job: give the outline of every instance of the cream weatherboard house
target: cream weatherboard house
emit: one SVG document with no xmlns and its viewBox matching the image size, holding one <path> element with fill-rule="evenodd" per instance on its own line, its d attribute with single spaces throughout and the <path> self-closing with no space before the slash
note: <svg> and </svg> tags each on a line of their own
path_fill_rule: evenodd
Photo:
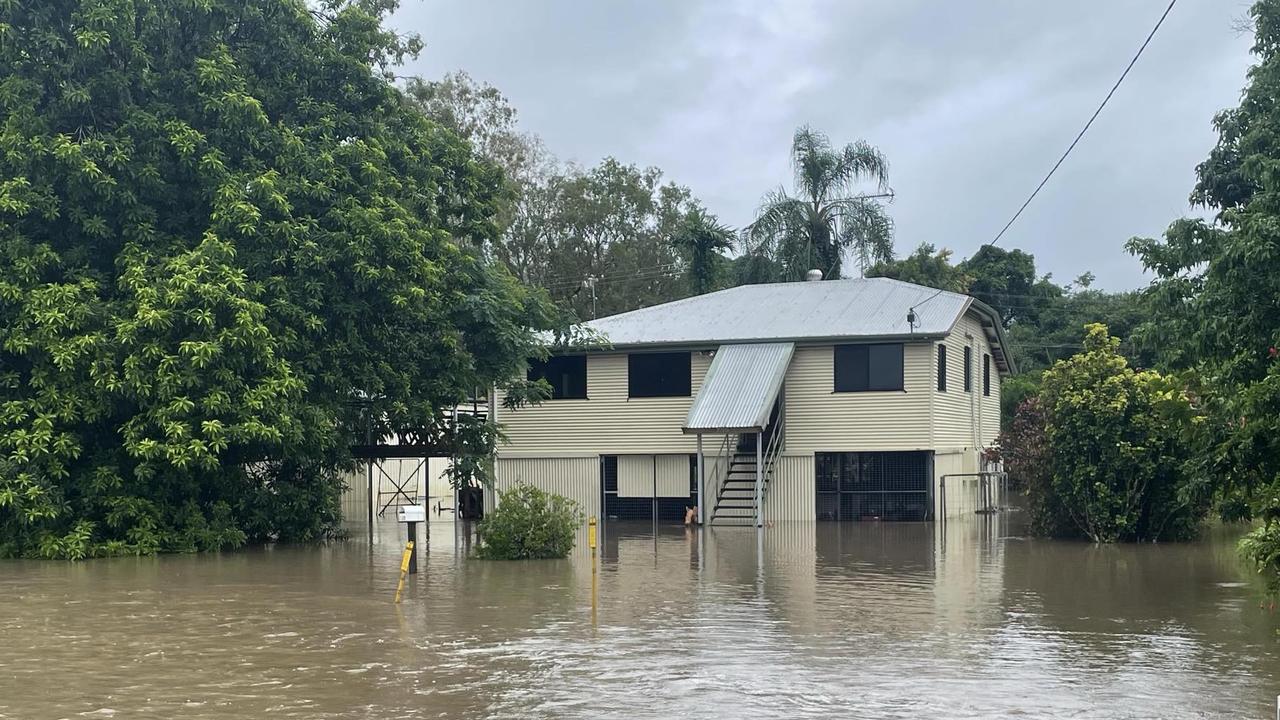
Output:
<svg viewBox="0 0 1280 720">
<path fill-rule="evenodd" d="M 1000 320 L 990 308 L 968 296 L 881 278 L 742 286 L 596 320 L 586 324 L 607 338 L 607 349 L 554 356 L 529 368 L 530 376 L 547 378 L 554 397 L 540 405 L 497 412 L 506 437 L 495 458 L 495 487 L 499 492 L 520 481 L 576 499 L 591 516 L 680 520 L 691 506 L 704 523 L 751 524 L 798 520 L 924 520 L 973 511 L 984 449 L 993 444 L 999 429 L 1001 379 L 1012 371 Z"/>
</svg>

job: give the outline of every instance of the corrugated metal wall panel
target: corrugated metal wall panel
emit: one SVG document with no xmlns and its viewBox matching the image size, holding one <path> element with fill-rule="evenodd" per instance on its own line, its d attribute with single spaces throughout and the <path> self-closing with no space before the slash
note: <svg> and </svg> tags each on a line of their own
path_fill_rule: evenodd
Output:
<svg viewBox="0 0 1280 720">
<path fill-rule="evenodd" d="M 619 497 L 653 497 L 655 477 L 654 456 L 650 455 L 618 455 L 617 460 L 617 493 Z"/>
<path fill-rule="evenodd" d="M 769 491 L 764 503 L 763 514 L 765 520 L 774 522 L 793 521 L 814 521 L 816 517 L 815 492 L 815 459 L 813 455 L 784 455 L 777 458 L 770 484 Z"/>
<path fill-rule="evenodd" d="M 904 391 L 834 393 L 834 353 L 833 346 L 797 347 L 785 384 L 786 450 L 790 453 L 808 453 L 826 451 L 887 450 L 927 449 L 931 447 L 929 413 L 930 394 L 935 390 L 933 343 L 913 343 L 904 347 Z"/>
<path fill-rule="evenodd" d="M 690 497 L 690 462 L 688 454 L 678 455 L 659 455 L 655 457 L 656 484 L 658 497 Z"/>
<path fill-rule="evenodd" d="M 581 453 L 599 454 L 690 453 L 695 452 L 695 437 L 681 432 L 693 398 L 697 394 L 711 360 L 708 353 L 694 352 L 691 359 L 692 393 L 690 397 L 628 399 L 626 353 L 589 355 L 587 365 L 587 400 L 549 400 L 541 405 L 514 410 L 498 409 L 497 417 L 507 436 L 498 451 L 499 455 L 522 456 L 536 455 L 559 456 Z"/>
<path fill-rule="evenodd" d="M 498 459 L 495 463 L 495 491 L 505 491 L 519 482 L 527 482 L 541 489 L 565 496 L 579 503 L 584 513 L 589 516 L 600 516 L 600 486 L 599 459 L 594 457 L 574 457 L 570 458 L 536 458 Z M 486 505 L 489 510 L 493 508 L 493 493 L 486 493 Z"/>
</svg>

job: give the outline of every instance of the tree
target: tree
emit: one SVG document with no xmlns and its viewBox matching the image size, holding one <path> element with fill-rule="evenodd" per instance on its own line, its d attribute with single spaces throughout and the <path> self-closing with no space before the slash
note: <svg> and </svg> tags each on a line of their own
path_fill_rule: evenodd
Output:
<svg viewBox="0 0 1280 720">
<path fill-rule="evenodd" d="M 1037 282 L 1033 256 L 1018 249 L 1008 250 L 991 245 L 983 245 L 974 255 L 960 264 L 960 269 L 971 277 L 969 293 L 998 311 L 1007 330 L 1017 320 L 1037 322 L 1039 310 L 1063 293 L 1058 287 L 1047 282 Z"/>
<path fill-rule="evenodd" d="M 1197 168 L 1197 182 L 1191 196 L 1192 203 L 1216 211 L 1213 220 L 1183 219 L 1173 222 L 1161 240 L 1134 238 L 1128 246 L 1157 277 L 1147 292 L 1152 314 L 1141 330 L 1141 338 L 1164 366 L 1183 373 L 1184 382 L 1193 388 L 1210 417 L 1203 427 L 1198 466 L 1204 477 L 1219 478 L 1218 493 L 1231 506 L 1265 522 L 1244 543 L 1246 552 L 1273 581 L 1280 585 L 1280 556 L 1270 550 L 1280 546 L 1280 387 L 1280 240 L 1274 228 L 1280 220 L 1280 183 L 1273 171 L 1280 153 L 1280 1 L 1260 0 L 1250 9 L 1256 30 L 1253 52 L 1257 58 L 1239 107 L 1219 113 L 1214 122 L 1219 138 L 1208 159 Z"/>
<path fill-rule="evenodd" d="M 1093 323 L 1086 328 L 1083 352 L 1057 363 L 1044 374 L 1036 410 L 1043 412 L 1043 442 L 1047 448 L 1048 473 L 1030 473 L 1032 513 L 1041 531 L 1085 537 L 1095 542 L 1176 539 L 1193 536 L 1207 506 L 1184 472 L 1185 445 L 1193 414 L 1190 402 L 1176 381 L 1155 371 L 1134 371 L 1118 351 L 1119 340 L 1109 335 L 1105 326 Z M 1033 432 L 1023 442 L 1010 448 L 1012 456 L 1035 455 Z"/>
<path fill-rule="evenodd" d="M 670 183 L 662 183 L 662 172 L 656 168 L 639 168 L 607 157 L 600 165 L 587 170 L 571 169 L 557 180 L 557 196 L 546 220 L 553 237 L 544 260 L 548 267 L 546 286 L 553 297 L 583 318 L 599 317 L 684 297 L 688 292 L 672 240 L 694 203 L 689 189 Z"/>
<path fill-rule="evenodd" d="M 673 247 L 686 256 L 689 286 L 695 296 L 718 289 L 727 261 L 721 252 L 733 249 L 735 233 L 729 228 L 719 223 L 718 219 L 700 207 L 694 207 L 683 218 L 672 239 Z"/>
<path fill-rule="evenodd" d="M 845 251 L 851 249 L 860 269 L 864 272 L 877 262 L 887 262 L 893 258 L 892 222 L 877 199 L 891 194 L 887 185 L 887 161 L 879 150 L 860 140 L 839 150 L 833 149 L 826 135 L 805 126 L 796 130 L 791 151 L 797 195 L 791 195 L 781 188 L 765 196 L 757 218 L 747 229 L 748 252 L 769 255 L 782 266 L 784 275 L 779 280 L 799 280 L 811 268 L 821 269 L 827 279 L 839 279 Z M 855 194 L 855 188 L 866 179 L 874 182 L 878 195 Z"/>
<path fill-rule="evenodd" d="M 350 445 L 367 435 L 431 442 L 452 433 L 444 412 L 476 390 L 520 378 L 527 357 L 545 352 L 530 330 L 551 329 L 560 320 L 544 297 L 485 260 L 478 249 L 495 236 L 500 171 L 476 157 L 465 143 L 409 105 L 389 80 L 390 67 L 421 46 L 381 26 L 394 1 L 330 0 L 312 6 L 292 0 L 138 0 L 21 0 L 1 5 L 0 147 L 0 419 L 0 555 L 82 556 L 221 548 L 271 539 L 306 540 L 332 533 Z M 492 425 L 471 424 L 454 437 L 465 453 L 484 454 L 494 442 Z M 516 381 L 513 402 L 538 397 L 538 389 Z"/>
<path fill-rule="evenodd" d="M 973 278 L 959 267 L 951 264 L 950 259 L 952 251 L 948 249 L 937 250 L 933 244 L 923 243 L 910 255 L 899 260 L 880 261 L 866 271 L 868 277 L 886 277 L 959 293 L 968 293 Z"/>
<path fill-rule="evenodd" d="M 502 170 L 509 181 L 520 182 L 543 161 L 546 152 L 537 136 L 518 130 L 518 112 L 498 89 L 487 83 L 478 82 L 463 70 L 445 74 L 440 80 L 429 81 L 418 78 L 410 78 L 405 87 L 405 94 L 411 103 L 471 144 L 476 153 Z"/>
</svg>

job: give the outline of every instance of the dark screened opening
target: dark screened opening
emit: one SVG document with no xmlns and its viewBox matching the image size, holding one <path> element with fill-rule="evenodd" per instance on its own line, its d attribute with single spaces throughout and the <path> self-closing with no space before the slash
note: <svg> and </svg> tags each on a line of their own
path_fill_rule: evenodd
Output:
<svg viewBox="0 0 1280 720">
<path fill-rule="evenodd" d="M 984 353 L 983 358 L 983 392 L 984 396 L 988 396 L 991 394 L 990 373 L 990 356 Z"/>
<path fill-rule="evenodd" d="M 834 388 L 836 392 L 890 391 L 903 389 L 903 344 L 864 344 L 860 345 L 837 345 L 834 349 Z"/>
<path fill-rule="evenodd" d="M 972 392 L 972 350 L 967 345 L 964 349 L 964 392 Z"/>
<path fill-rule="evenodd" d="M 815 454 L 816 518 L 821 521 L 826 520 L 928 520 L 932 515 L 931 480 L 931 456 L 925 451 L 907 452 L 819 452 Z"/>
<path fill-rule="evenodd" d="M 587 379 L 586 356 L 578 355 L 576 356 L 555 356 L 543 361 L 531 360 L 527 376 L 529 380 L 545 379 L 552 387 L 551 399 L 587 399 Z"/>
<path fill-rule="evenodd" d="M 687 352 L 682 353 L 640 353 L 628 355 L 628 397 L 675 397 L 691 395 L 691 355 Z"/>
<path fill-rule="evenodd" d="M 946 362 L 947 358 L 945 345 L 937 345 L 937 390 L 944 393 L 947 389 L 947 371 Z"/>
</svg>

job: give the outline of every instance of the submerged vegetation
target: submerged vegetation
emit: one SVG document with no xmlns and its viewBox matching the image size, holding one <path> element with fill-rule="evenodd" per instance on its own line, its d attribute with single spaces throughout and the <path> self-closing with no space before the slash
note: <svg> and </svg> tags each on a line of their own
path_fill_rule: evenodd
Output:
<svg viewBox="0 0 1280 720">
<path fill-rule="evenodd" d="M 500 493 L 497 507 L 481 522 L 478 532 L 480 543 L 478 554 L 484 559 L 507 560 L 564 558 L 573 550 L 576 532 L 583 522 L 583 515 L 577 503 L 560 495 L 545 491 L 526 483 L 520 483 L 509 490 Z"/>
</svg>

